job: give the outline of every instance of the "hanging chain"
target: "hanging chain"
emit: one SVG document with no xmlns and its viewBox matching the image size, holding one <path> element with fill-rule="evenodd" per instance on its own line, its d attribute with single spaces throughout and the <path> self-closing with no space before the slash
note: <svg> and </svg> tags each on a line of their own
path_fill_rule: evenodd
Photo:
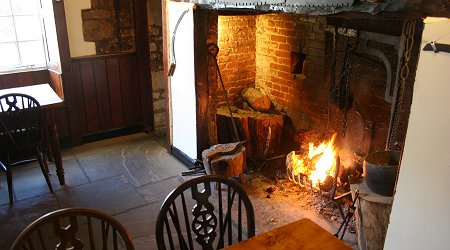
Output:
<svg viewBox="0 0 450 250">
<path fill-rule="evenodd" d="M 348 112 L 351 106 L 347 107 L 348 103 L 350 100 L 350 89 L 351 71 L 352 67 L 351 62 L 351 53 L 357 49 L 359 38 L 359 34 L 357 31 L 356 36 L 356 40 L 354 45 L 352 46 L 348 40 L 347 39 L 346 49 L 346 54 L 343 67 L 344 67 L 343 77 L 345 83 L 344 88 L 345 86 L 344 107 L 343 121 L 342 134 L 341 132 L 342 139 L 345 138 L 346 134 L 346 130 L 348 122 Z"/>
<path fill-rule="evenodd" d="M 414 42 L 414 34 L 416 21 L 409 21 L 406 25 L 405 33 L 406 37 L 405 42 L 405 49 L 403 53 L 403 63 L 400 74 L 400 83 L 398 91 L 397 100 L 394 111 L 392 119 L 391 130 L 389 142 L 388 149 L 393 149 L 396 143 L 397 132 L 404 94 L 405 89 L 406 81 L 409 76 L 410 71 L 408 63 L 409 63 L 411 57 L 412 49 Z"/>
</svg>

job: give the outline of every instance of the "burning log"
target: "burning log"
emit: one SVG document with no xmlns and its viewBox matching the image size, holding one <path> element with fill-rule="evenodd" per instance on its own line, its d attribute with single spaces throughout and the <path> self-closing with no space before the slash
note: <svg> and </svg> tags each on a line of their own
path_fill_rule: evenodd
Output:
<svg viewBox="0 0 450 250">
<path fill-rule="evenodd" d="M 295 151 L 294 151 L 287 155 L 286 163 L 288 174 L 289 176 L 304 175 L 311 181 L 311 185 L 318 188 L 321 183 L 323 184 L 328 176 L 332 176 L 332 172 L 333 173 L 336 167 L 336 153 L 334 149 L 334 142 L 336 135 L 335 133 L 328 142 L 323 142 L 317 147 L 312 143 L 309 144 L 309 151 L 307 155 L 303 156 L 296 155 Z"/>
<path fill-rule="evenodd" d="M 334 181 L 334 177 L 333 177 L 329 175 L 328 174 L 325 178 L 325 180 L 320 184 L 320 188 L 322 191 L 329 192 L 333 187 Z"/>
</svg>

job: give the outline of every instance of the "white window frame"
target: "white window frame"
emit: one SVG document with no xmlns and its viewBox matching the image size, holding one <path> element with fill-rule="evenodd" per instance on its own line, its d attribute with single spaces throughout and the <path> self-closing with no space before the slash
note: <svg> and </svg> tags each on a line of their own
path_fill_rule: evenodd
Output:
<svg viewBox="0 0 450 250">
<path fill-rule="evenodd" d="M 9 2 L 9 6 L 8 6 L 11 10 L 11 15 L 2 15 L 2 17 L 12 17 L 15 34 L 15 41 L 1 42 L 2 44 L 9 43 L 14 43 L 18 53 L 19 64 L 15 65 L 7 66 L 0 67 L 0 75 L 3 74 L 24 72 L 31 71 L 46 69 L 48 68 L 48 48 L 47 48 L 45 32 L 44 21 L 41 14 L 42 10 L 41 0 L 35 0 L 36 7 L 37 11 L 37 17 L 38 17 L 40 26 L 40 39 L 36 39 L 19 41 L 16 28 L 16 21 L 14 17 L 19 16 L 36 16 L 36 15 L 14 15 L 11 0 L 5 0 Z M 19 47 L 19 43 L 24 42 L 29 42 L 31 41 L 37 41 L 41 43 L 44 51 L 43 55 L 45 63 L 37 65 L 26 65 L 22 63 L 22 55 Z"/>
</svg>

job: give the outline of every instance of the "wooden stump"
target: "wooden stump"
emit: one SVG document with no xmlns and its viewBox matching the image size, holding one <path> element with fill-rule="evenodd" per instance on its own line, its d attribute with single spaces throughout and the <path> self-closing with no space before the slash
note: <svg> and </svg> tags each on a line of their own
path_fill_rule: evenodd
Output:
<svg viewBox="0 0 450 250">
<path fill-rule="evenodd" d="M 393 198 L 379 195 L 373 192 L 368 187 L 364 180 L 363 182 L 356 184 L 351 184 L 352 194 L 357 189 L 359 190 L 360 194 L 356 204 L 357 208 L 355 214 L 356 220 L 358 247 L 359 245 L 360 250 L 383 250 L 385 238 L 389 221 Z"/>
<path fill-rule="evenodd" d="M 241 141 L 247 140 L 246 146 L 247 152 L 247 156 L 256 160 L 262 160 L 279 155 L 281 144 L 281 140 L 284 124 L 285 115 L 280 113 L 270 114 L 272 113 L 263 113 L 238 109 L 233 109 L 233 115 Z M 225 143 L 236 142 L 232 139 L 235 137 L 229 112 L 224 106 L 217 109 L 217 135 L 219 143 Z"/>
<path fill-rule="evenodd" d="M 228 178 L 233 177 L 241 176 L 246 168 L 246 164 L 245 147 L 240 143 L 231 143 L 227 144 L 217 144 L 202 152 L 202 158 L 207 174 L 211 174 L 220 175 Z"/>
</svg>

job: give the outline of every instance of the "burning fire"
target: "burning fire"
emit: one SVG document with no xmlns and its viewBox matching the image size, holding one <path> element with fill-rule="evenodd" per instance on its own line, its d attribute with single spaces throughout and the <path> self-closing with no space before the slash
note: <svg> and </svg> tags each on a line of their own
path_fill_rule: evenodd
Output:
<svg viewBox="0 0 450 250">
<path fill-rule="evenodd" d="M 336 132 L 329 141 L 323 141 L 320 145 L 316 147 L 313 143 L 309 143 L 309 149 L 308 156 L 303 157 L 300 155 L 296 155 L 294 150 L 289 154 L 287 158 L 287 164 L 288 168 L 290 168 L 293 175 L 303 174 L 308 177 L 314 187 L 317 187 L 319 183 L 323 183 L 328 175 L 333 176 L 335 168 L 336 151 L 334 147 L 334 143 L 336 136 Z"/>
</svg>

